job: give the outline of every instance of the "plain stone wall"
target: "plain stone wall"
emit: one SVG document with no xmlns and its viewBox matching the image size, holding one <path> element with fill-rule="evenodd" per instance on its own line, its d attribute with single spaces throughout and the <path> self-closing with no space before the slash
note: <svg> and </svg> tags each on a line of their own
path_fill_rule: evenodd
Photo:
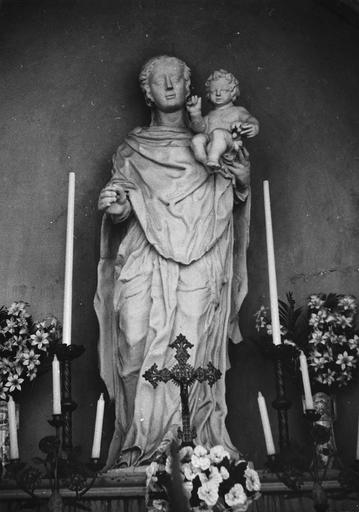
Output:
<svg viewBox="0 0 359 512">
<path fill-rule="evenodd" d="M 261 303 L 268 303 L 262 183 L 263 179 L 270 179 L 279 294 L 283 297 L 291 289 L 300 304 L 311 292 L 338 292 L 359 294 L 358 223 L 359 148 L 358 143 L 358 29 L 313 0 L 276 1 L 172 0 L 10 1 L 2 3 L 0 14 L 0 218 L 1 247 L 0 270 L 1 304 L 21 298 L 31 303 L 36 319 L 49 312 L 62 317 L 67 185 L 68 171 L 76 171 L 76 203 L 73 342 L 85 345 L 87 352 L 73 364 L 73 395 L 79 405 L 74 415 L 74 444 L 81 444 L 86 458 L 90 453 L 96 401 L 103 386 L 97 371 L 97 325 L 92 303 L 96 282 L 100 217 L 96 209 L 98 192 L 108 179 L 112 154 L 130 128 L 148 123 L 148 114 L 136 80 L 141 65 L 151 56 L 164 53 L 178 55 L 193 69 L 193 93 L 202 94 L 204 81 L 213 69 L 224 67 L 239 77 L 242 92 L 240 102 L 261 121 L 261 133 L 248 143 L 253 165 L 251 242 L 249 252 L 249 293 L 241 312 L 241 325 L 247 341 L 230 349 L 232 368 L 228 375 L 229 429 L 236 445 L 260 466 L 264 463 L 264 442 L 255 398 L 260 388 L 269 402 L 275 397 L 273 366 L 259 354 L 252 341 L 254 321 L 253 314 Z M 25 459 L 36 454 L 38 439 L 52 431 L 46 421 L 51 412 L 51 375 L 44 375 L 21 394 L 20 450 Z M 347 460 L 354 456 L 359 390 L 357 385 L 338 396 L 337 438 L 339 447 Z M 290 413 L 290 432 L 298 440 L 305 437 L 305 426 L 300 413 L 300 390 L 290 381 L 289 394 L 294 403 Z M 107 407 L 103 447 L 104 455 L 112 434 L 113 411 Z M 274 431 L 276 427 L 275 411 L 269 411 Z"/>
</svg>

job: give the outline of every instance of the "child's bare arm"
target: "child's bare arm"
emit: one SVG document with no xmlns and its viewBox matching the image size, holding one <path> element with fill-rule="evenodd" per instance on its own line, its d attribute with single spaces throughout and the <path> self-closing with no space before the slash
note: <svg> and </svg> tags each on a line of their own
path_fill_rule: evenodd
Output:
<svg viewBox="0 0 359 512">
<path fill-rule="evenodd" d="M 190 119 L 190 126 L 192 130 L 196 133 L 204 133 L 206 130 L 206 124 L 205 119 L 202 115 L 201 106 L 201 98 L 195 95 L 191 96 L 187 102 L 186 106 Z"/>
</svg>

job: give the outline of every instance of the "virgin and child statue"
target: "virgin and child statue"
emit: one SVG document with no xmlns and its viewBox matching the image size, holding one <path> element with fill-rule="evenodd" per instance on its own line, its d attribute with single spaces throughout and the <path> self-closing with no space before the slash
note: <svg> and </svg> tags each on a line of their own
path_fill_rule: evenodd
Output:
<svg viewBox="0 0 359 512">
<path fill-rule="evenodd" d="M 204 366 L 209 362 L 221 370 L 223 377 L 212 386 L 197 382 L 190 388 L 189 401 L 191 420 L 197 431 L 195 442 L 206 446 L 223 445 L 233 458 L 238 457 L 238 452 L 232 443 L 226 428 L 225 373 L 229 366 L 227 344 L 229 339 L 236 343 L 242 340 L 238 325 L 238 312 L 247 290 L 246 251 L 248 243 L 250 196 L 249 181 L 250 167 L 247 153 L 241 146 L 234 146 L 221 156 L 219 169 L 214 169 L 196 159 L 191 142 L 194 135 L 190 128 L 188 109 L 190 94 L 190 70 L 185 63 L 175 57 L 161 56 L 150 59 L 144 66 L 139 76 L 140 84 L 151 113 L 151 125 L 132 130 L 119 147 L 113 159 L 112 177 L 100 193 L 99 208 L 103 213 L 101 248 L 95 306 L 100 328 L 99 353 L 101 375 L 106 384 L 110 398 L 115 401 L 115 429 L 108 456 L 107 467 L 144 464 L 152 459 L 164 441 L 172 438 L 181 424 L 180 392 L 171 382 L 153 388 L 142 376 L 155 362 L 159 368 L 171 368 L 175 363 L 175 353 L 169 346 L 181 332 L 192 345 L 189 362 L 193 367 Z"/>
</svg>

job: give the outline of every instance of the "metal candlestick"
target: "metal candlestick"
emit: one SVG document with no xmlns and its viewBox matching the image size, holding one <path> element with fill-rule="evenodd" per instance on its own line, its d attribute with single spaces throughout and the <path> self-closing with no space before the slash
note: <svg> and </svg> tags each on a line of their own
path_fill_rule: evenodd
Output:
<svg viewBox="0 0 359 512">
<path fill-rule="evenodd" d="M 279 435 L 279 445 L 281 451 L 289 447 L 290 441 L 289 437 L 288 416 L 288 410 L 292 404 L 286 395 L 283 368 L 283 359 L 287 357 L 287 352 L 283 344 L 275 346 L 275 365 L 276 387 L 276 391 L 277 395 L 275 400 L 272 403 L 273 407 L 277 410 L 278 415 Z"/>
<path fill-rule="evenodd" d="M 74 498 L 75 502 L 83 496 L 93 485 L 104 464 L 98 459 L 91 459 L 89 463 L 84 464 L 76 460 L 75 454 L 67 450 L 66 457 L 63 457 L 63 447 L 61 441 L 60 430 L 64 427 L 65 421 L 64 415 L 55 414 L 48 422 L 51 426 L 55 428 L 55 435 L 42 438 L 39 443 L 40 450 L 45 454 L 45 458 L 37 458 L 37 462 L 42 464 L 44 468 L 43 472 L 36 468 L 18 459 L 11 460 L 6 467 L 6 477 L 15 480 L 18 487 L 29 495 L 32 499 L 34 503 L 39 504 L 40 498 L 36 495 L 35 490 L 42 479 L 49 479 L 50 483 L 51 493 L 48 504 L 49 511 L 57 512 L 63 509 L 61 493 L 61 483 L 70 490 L 74 492 Z"/>
<path fill-rule="evenodd" d="M 77 405 L 72 398 L 72 360 L 82 355 L 85 349 L 83 346 L 72 344 L 68 345 L 64 344 L 59 344 L 55 349 L 57 357 L 61 363 L 61 378 L 62 386 L 61 403 L 63 414 L 62 448 L 65 452 L 69 452 L 73 450 L 72 441 L 72 412 L 76 409 Z"/>
</svg>

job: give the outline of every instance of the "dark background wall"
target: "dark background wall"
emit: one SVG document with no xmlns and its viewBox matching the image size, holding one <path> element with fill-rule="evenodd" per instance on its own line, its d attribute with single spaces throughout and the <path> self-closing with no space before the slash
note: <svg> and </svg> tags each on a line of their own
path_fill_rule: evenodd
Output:
<svg viewBox="0 0 359 512">
<path fill-rule="evenodd" d="M 236 445 L 261 467 L 266 457 L 256 401 L 257 390 L 263 390 L 269 402 L 275 395 L 272 363 L 264 359 L 250 339 L 254 332 L 254 312 L 268 297 L 262 193 L 262 179 L 270 179 L 279 292 L 282 296 L 291 289 L 300 303 L 312 292 L 326 291 L 359 294 L 358 227 L 359 148 L 358 143 L 359 29 L 314 0 L 162 1 L 149 0 L 127 1 L 27 1 L 3 1 L 0 13 L 0 220 L 1 244 L 0 271 L 0 302 L 6 304 L 19 298 L 30 302 L 35 319 L 49 313 L 62 317 L 67 183 L 68 171 L 77 172 L 73 319 L 73 341 L 86 346 L 86 353 L 74 363 L 73 394 L 79 406 L 74 415 L 74 440 L 89 457 L 96 401 L 103 386 L 97 371 L 97 325 L 92 305 L 96 282 L 100 217 L 96 209 L 98 193 L 109 177 L 112 153 L 130 128 L 148 123 L 148 114 L 136 81 L 141 65 L 152 55 L 166 53 L 178 55 L 193 69 L 193 92 L 203 94 L 203 83 L 212 70 L 224 66 L 240 79 L 242 93 L 240 102 L 261 121 L 261 133 L 249 145 L 253 166 L 253 195 L 249 273 L 250 290 L 241 313 L 241 325 L 247 341 L 230 349 L 232 368 L 228 375 L 229 430 Z M 36 455 L 38 440 L 49 431 L 46 420 L 51 414 L 51 375 L 42 376 L 21 394 L 20 450 L 25 458 Z M 354 456 L 359 392 L 358 384 L 338 396 L 339 417 L 336 424 L 339 449 L 347 460 Z M 303 440 L 306 431 L 300 412 L 300 390 L 291 382 L 288 391 L 294 403 L 290 413 L 291 436 Z M 112 434 L 113 410 L 107 405 L 103 449 L 105 455 Z M 270 412 L 273 428 L 276 432 L 275 412 Z"/>
</svg>

